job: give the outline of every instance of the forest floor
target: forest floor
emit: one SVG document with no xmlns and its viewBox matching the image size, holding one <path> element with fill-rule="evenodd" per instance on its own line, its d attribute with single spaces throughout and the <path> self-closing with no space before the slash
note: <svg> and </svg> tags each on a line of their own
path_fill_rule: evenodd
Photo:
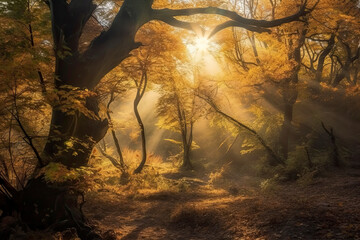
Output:
<svg viewBox="0 0 360 240">
<path fill-rule="evenodd" d="M 87 194 L 84 210 L 92 224 L 103 231 L 113 230 L 117 239 L 129 240 L 142 239 L 185 239 L 201 239 L 205 240 L 220 239 L 347 239 L 360 239 L 360 169 L 344 169 L 334 172 L 329 172 L 306 183 L 293 182 L 281 184 L 267 182 L 260 178 L 243 176 L 230 183 L 216 184 L 209 184 L 209 180 L 192 172 L 182 173 L 162 173 L 161 178 L 172 182 L 177 188 L 162 189 L 140 188 L 135 191 L 125 188 L 118 191 L 113 191 L 116 185 L 111 188 L 100 188 Z"/>
</svg>

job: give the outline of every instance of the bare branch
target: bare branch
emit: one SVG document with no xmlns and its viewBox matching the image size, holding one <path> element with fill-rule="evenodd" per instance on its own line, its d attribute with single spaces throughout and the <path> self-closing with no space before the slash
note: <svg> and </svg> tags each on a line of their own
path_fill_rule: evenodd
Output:
<svg viewBox="0 0 360 240">
<path fill-rule="evenodd" d="M 216 104 L 209 97 L 199 94 L 197 94 L 198 97 L 202 99 L 211 106 L 211 108 L 215 110 L 215 112 L 219 114 L 232 123 L 236 126 L 240 128 L 246 129 L 248 131 L 254 136 L 256 137 L 256 138 L 266 150 L 273 160 L 275 160 L 276 164 L 280 164 L 284 165 L 285 164 L 284 160 L 277 155 L 265 141 L 255 130 L 235 119 L 229 115 L 220 110 Z"/>
<path fill-rule="evenodd" d="M 99 145 L 98 144 L 98 149 L 103 156 L 105 157 L 109 160 L 110 160 L 113 165 L 117 168 L 123 172 L 125 171 L 123 167 L 118 161 L 117 159 L 106 153 L 105 149 L 104 149 Z"/>
<path fill-rule="evenodd" d="M 45 166 L 45 165 L 39 153 L 33 143 L 32 138 L 27 132 L 24 127 L 20 119 L 17 106 L 17 86 L 15 81 L 15 86 L 13 94 L 14 108 L 15 114 L 12 110 L 8 110 L 9 112 L 16 121 L 18 124 L 24 135 L 27 140 L 28 141 L 25 141 L 31 148 L 33 151 L 38 161 L 39 167 L 41 167 Z"/>
</svg>

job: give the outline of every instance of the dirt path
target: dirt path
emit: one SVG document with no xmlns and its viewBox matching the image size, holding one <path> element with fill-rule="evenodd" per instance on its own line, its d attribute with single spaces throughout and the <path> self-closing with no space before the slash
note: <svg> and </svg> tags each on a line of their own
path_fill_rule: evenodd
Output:
<svg viewBox="0 0 360 240">
<path fill-rule="evenodd" d="M 146 191 L 130 196 L 104 191 L 88 193 L 85 212 L 92 222 L 102 230 L 114 229 L 117 239 L 129 240 L 136 239 L 201 239 L 205 240 L 222 239 L 360 239 L 360 170 L 350 171 L 344 171 L 333 176 L 318 178 L 312 185 L 302 186 L 295 183 L 277 186 L 270 190 L 264 192 L 253 184 L 249 187 L 248 180 L 240 181 L 235 187 L 224 189 L 214 189 L 211 185 L 194 184 L 186 192 L 156 191 Z"/>
</svg>

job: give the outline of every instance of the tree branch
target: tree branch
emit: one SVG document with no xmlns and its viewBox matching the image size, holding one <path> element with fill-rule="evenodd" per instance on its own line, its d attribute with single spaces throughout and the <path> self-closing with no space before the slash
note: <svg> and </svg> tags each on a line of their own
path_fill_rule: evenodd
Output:
<svg viewBox="0 0 360 240">
<path fill-rule="evenodd" d="M 271 33 L 271 30 L 261 27 L 253 26 L 245 24 L 235 21 L 227 21 L 215 27 L 210 34 L 209 37 L 210 38 L 217 33 L 229 27 L 240 27 L 250 31 L 261 33 L 265 32 L 270 33 Z"/>
<path fill-rule="evenodd" d="M 231 20 L 217 26 L 213 31 L 210 36 L 228 27 L 241 27 L 247 29 L 251 31 L 262 32 L 267 32 L 271 31 L 264 28 L 270 28 L 278 26 L 282 24 L 287 23 L 294 21 L 298 21 L 300 17 L 305 15 L 312 11 L 314 7 L 310 9 L 306 9 L 306 5 L 307 1 L 300 7 L 299 11 L 292 15 L 282 18 L 274 20 L 269 21 L 265 20 L 260 20 L 244 18 L 235 12 L 215 7 L 198 8 L 178 9 L 154 9 L 152 13 L 152 20 L 159 20 L 169 24 L 173 26 L 180 27 L 193 30 L 191 23 L 188 23 L 177 20 L 173 17 L 180 16 L 189 16 L 199 14 L 211 14 L 220 15 L 229 18 Z"/>
<path fill-rule="evenodd" d="M 110 160 L 113 165 L 117 168 L 123 172 L 125 171 L 123 167 L 118 161 L 117 159 L 106 153 L 105 149 L 104 149 L 99 145 L 98 144 L 98 149 L 102 155 L 108 159 L 109 160 Z"/>
<path fill-rule="evenodd" d="M 198 97 L 202 99 L 212 107 L 215 111 L 215 112 L 219 114 L 232 123 L 239 128 L 241 128 L 245 129 L 251 133 L 252 135 L 256 137 L 256 138 L 265 149 L 271 157 L 277 163 L 275 164 L 280 164 L 284 165 L 285 163 L 283 159 L 278 156 L 258 133 L 253 129 L 240 122 L 229 115 L 220 110 L 216 104 L 208 97 L 198 94 L 197 95 Z"/>
</svg>

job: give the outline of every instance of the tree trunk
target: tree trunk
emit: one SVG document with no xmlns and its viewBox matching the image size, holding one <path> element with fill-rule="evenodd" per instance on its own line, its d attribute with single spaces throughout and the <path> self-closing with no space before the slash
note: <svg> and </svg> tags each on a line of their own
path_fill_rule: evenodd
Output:
<svg viewBox="0 0 360 240">
<path fill-rule="evenodd" d="M 116 135 L 115 130 L 112 129 L 111 132 L 113 140 L 114 143 L 119 157 L 120 164 L 122 171 L 126 171 L 125 170 L 127 167 L 124 161 L 124 160 L 120 146 L 118 139 Z M 110 118 L 109 120 L 111 120 Z"/>
<path fill-rule="evenodd" d="M 340 71 L 336 76 L 332 84 L 333 87 L 337 87 L 344 78 L 346 78 L 351 82 L 350 72 L 351 66 L 360 56 L 360 47 L 357 47 L 355 54 L 354 56 L 352 53 L 351 47 L 346 43 L 345 42 L 341 42 L 344 47 L 346 54 L 346 56 L 345 63 L 342 63 L 339 57 L 336 56 L 338 61 L 339 62 L 341 66 L 341 70 Z"/>
<path fill-rule="evenodd" d="M 137 92 L 136 97 L 134 101 L 134 112 L 140 128 L 141 141 L 142 149 L 142 159 L 139 165 L 134 171 L 135 175 L 141 172 L 146 162 L 147 154 L 146 147 L 146 143 L 145 128 L 138 110 L 138 106 L 146 90 L 147 84 L 147 75 L 146 70 L 145 70 L 142 75 L 140 82 L 137 86 Z"/>
<path fill-rule="evenodd" d="M 139 113 L 137 109 L 137 104 L 136 107 L 134 107 L 135 114 L 140 128 L 141 141 L 142 149 L 142 159 L 139 165 L 134 171 L 136 174 L 141 172 L 146 162 L 147 155 L 146 146 L 146 142 L 145 129 Z"/>
<path fill-rule="evenodd" d="M 299 80 L 299 76 L 298 75 L 300 70 L 302 58 L 301 60 L 301 49 L 305 42 L 305 38 L 307 31 L 307 25 L 306 23 L 296 44 L 293 48 L 293 51 L 289 55 L 289 60 L 294 59 L 296 64 L 291 75 L 289 79 L 286 79 L 282 92 L 284 104 L 283 112 L 284 120 L 281 129 L 279 139 L 280 152 L 282 156 L 282 158 L 286 161 L 288 157 L 289 147 L 289 140 L 291 133 L 292 129 L 293 111 L 294 105 L 296 102 L 298 95 L 297 85 Z"/>
<path fill-rule="evenodd" d="M 94 95 L 84 98 L 84 106 L 80 109 L 72 108 L 68 96 L 79 97 L 81 91 L 92 91 L 103 77 L 123 60 L 129 56 L 129 52 L 141 45 L 133 41 L 137 30 L 150 19 L 152 1 L 132 0 L 125 0 L 120 10 L 116 16 L 110 28 L 94 39 L 88 49 L 82 53 L 78 52 L 80 38 L 83 29 L 96 7 L 91 0 L 73 0 L 69 3 L 64 0 L 49 0 L 49 4 L 52 21 L 54 48 L 56 56 L 55 76 L 55 86 L 59 101 L 53 104 L 49 135 L 42 156 L 46 165 L 51 162 L 60 163 L 69 168 L 76 168 L 87 165 L 89 158 L 96 143 L 104 137 L 108 128 L 108 121 L 100 119 L 99 115 L 98 98 Z M 46 182 L 39 170 L 28 183 L 22 193 L 22 202 L 19 207 L 24 222 L 34 228 L 46 228 L 54 224 L 60 228 L 71 227 L 76 227 L 81 239 L 101 239 L 98 235 L 94 234 L 86 224 L 81 212 L 78 200 L 79 193 L 74 190 L 74 184 L 69 182 L 63 184 Z"/>
<path fill-rule="evenodd" d="M 107 115 L 109 123 L 111 126 L 111 132 L 113 140 L 114 143 L 119 157 L 119 165 L 118 165 L 116 160 L 115 162 L 112 160 L 110 161 L 124 173 L 127 167 L 125 163 L 118 139 L 116 135 L 112 121 L 110 110 L 110 106 L 111 104 L 115 99 L 114 95 L 114 91 L 112 91 L 110 95 L 110 97 L 109 101 L 107 105 Z M 105 146 L 105 143 L 104 144 Z"/>
<path fill-rule="evenodd" d="M 192 136 L 193 124 L 191 121 L 190 125 L 190 129 L 188 129 L 189 125 L 188 127 L 187 117 L 179 98 L 178 94 L 176 92 L 175 94 L 176 101 L 177 117 L 182 139 L 183 157 L 183 161 L 181 167 L 181 168 L 189 170 L 193 168 L 190 157 L 192 142 Z M 174 87 L 174 91 L 176 91 L 175 89 Z"/>
<path fill-rule="evenodd" d="M 329 55 L 335 44 L 335 34 L 332 34 L 329 40 L 328 39 L 328 44 L 327 46 L 320 55 L 319 57 L 318 64 L 316 72 L 315 79 L 314 94 L 318 94 L 320 92 L 322 77 L 324 66 L 325 60 L 328 55 Z"/>
<path fill-rule="evenodd" d="M 183 162 L 181 167 L 184 169 L 191 170 L 193 167 L 191 161 L 191 146 L 189 146 L 186 142 L 183 146 L 183 152 L 184 150 L 183 157 Z"/>
<path fill-rule="evenodd" d="M 353 85 L 356 86 L 357 85 L 359 70 L 358 66 L 357 68 L 355 68 L 353 80 Z"/>
<path fill-rule="evenodd" d="M 105 135 L 108 128 L 108 121 L 99 119 L 98 111 L 99 113 L 97 97 L 91 97 L 86 100 L 86 108 L 95 114 L 94 119 L 79 112 L 73 115 L 69 115 L 58 108 L 54 108 L 52 112 L 52 117 L 50 130 L 47 143 L 46 144 L 43 153 L 44 159 L 48 162 L 57 162 L 65 165 L 71 168 L 77 168 L 81 166 L 85 166 L 88 162 L 90 155 L 95 144 L 101 140 Z"/>
<path fill-rule="evenodd" d="M 282 158 L 286 160 L 288 158 L 289 146 L 289 138 L 291 134 L 292 125 L 293 113 L 293 108 L 295 101 L 291 101 L 283 99 L 287 102 L 284 105 L 284 110 L 283 114 L 284 118 L 283 124 L 281 128 L 280 137 L 279 144 L 280 142 L 280 150 Z"/>
<path fill-rule="evenodd" d="M 181 167 L 184 169 L 191 170 L 193 167 L 191 161 L 191 153 L 192 141 L 193 127 L 193 123 L 190 123 L 190 127 L 188 130 L 188 123 L 184 121 L 186 120 L 184 111 L 182 111 L 183 113 L 184 124 L 182 126 L 181 132 L 182 132 L 183 152 L 183 162 Z"/>
<path fill-rule="evenodd" d="M 321 122 L 321 124 L 325 132 L 329 135 L 331 142 L 331 148 L 332 150 L 331 157 L 335 166 L 338 167 L 340 167 L 341 166 L 340 161 L 340 159 L 338 147 L 336 141 L 336 135 L 335 137 L 333 129 L 331 126 L 329 131 L 325 126 L 323 122 Z"/>
<path fill-rule="evenodd" d="M 341 72 L 337 74 L 332 84 L 332 87 L 337 87 L 340 83 L 347 75 L 349 70 L 349 66 L 345 65 L 340 71 Z"/>
</svg>

